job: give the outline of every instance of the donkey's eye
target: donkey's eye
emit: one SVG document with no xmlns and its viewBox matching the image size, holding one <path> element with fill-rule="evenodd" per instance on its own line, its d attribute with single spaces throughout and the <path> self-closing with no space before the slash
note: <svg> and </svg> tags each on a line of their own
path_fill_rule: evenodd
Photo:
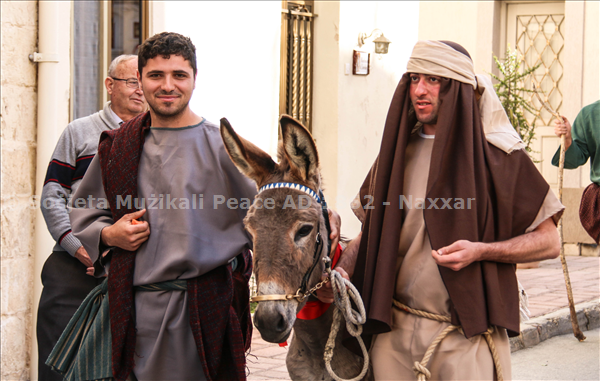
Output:
<svg viewBox="0 0 600 381">
<path fill-rule="evenodd" d="M 297 232 L 294 239 L 296 240 L 296 241 L 309 235 L 313 228 L 313 226 L 311 225 L 303 225 Z"/>
</svg>

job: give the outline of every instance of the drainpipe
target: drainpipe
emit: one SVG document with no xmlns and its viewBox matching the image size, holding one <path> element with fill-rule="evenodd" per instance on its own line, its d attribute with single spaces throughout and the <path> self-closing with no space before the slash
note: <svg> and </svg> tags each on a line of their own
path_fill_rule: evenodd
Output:
<svg viewBox="0 0 600 381">
<path fill-rule="evenodd" d="M 37 107 L 37 127 L 36 172 L 35 189 L 36 205 L 34 233 L 33 284 L 31 307 L 32 317 L 30 355 L 30 380 L 38 380 L 38 359 L 36 330 L 37 316 L 37 311 L 42 288 L 40 275 L 44 263 L 48 257 L 55 243 L 48 231 L 39 206 L 43 184 L 47 168 L 58 138 L 68 122 L 68 91 L 70 84 L 70 65 L 69 52 L 70 42 L 71 2 L 47 1 L 38 1 L 38 52 L 34 52 L 29 56 L 30 60 L 38 64 L 38 73 L 37 90 L 38 94 Z"/>
</svg>

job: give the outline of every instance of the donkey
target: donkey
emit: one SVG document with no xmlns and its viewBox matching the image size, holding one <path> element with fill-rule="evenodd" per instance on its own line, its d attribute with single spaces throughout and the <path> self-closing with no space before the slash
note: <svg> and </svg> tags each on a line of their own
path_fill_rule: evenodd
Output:
<svg viewBox="0 0 600 381">
<path fill-rule="evenodd" d="M 274 162 L 269 154 L 237 135 L 226 119 L 221 119 L 221 134 L 227 151 L 233 162 L 242 173 L 256 182 L 259 191 L 244 220 L 246 228 L 253 238 L 254 270 L 258 288 L 258 295 L 295 295 L 300 289 L 302 284 L 312 287 L 318 283 L 324 270 L 324 257 L 328 256 L 327 229 L 320 196 L 321 180 L 317 150 L 311 135 L 300 123 L 287 115 L 280 117 L 281 142 L 278 149 L 278 163 Z M 269 300 L 260 302 L 255 312 L 254 323 L 264 340 L 275 343 L 282 343 L 288 339 L 293 328 L 294 332 L 286 359 L 287 368 L 292 380 L 333 380 L 325 368 L 323 356 L 333 318 L 333 305 L 321 316 L 312 320 L 297 319 L 296 315 L 307 302 L 289 296 L 287 300 Z M 331 367 L 338 376 L 347 379 L 356 377 L 362 369 L 363 359 L 342 346 L 340 333 L 337 338 Z M 373 379 L 370 370 L 365 379 Z"/>
</svg>

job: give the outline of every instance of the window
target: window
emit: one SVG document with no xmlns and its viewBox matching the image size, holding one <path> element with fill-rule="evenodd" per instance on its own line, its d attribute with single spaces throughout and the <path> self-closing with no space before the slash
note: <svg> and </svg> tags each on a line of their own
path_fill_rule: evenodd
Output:
<svg viewBox="0 0 600 381">
<path fill-rule="evenodd" d="M 523 68 L 530 68 L 540 64 L 539 68 L 530 76 L 524 84 L 526 89 L 533 89 L 534 85 L 542 92 L 541 98 L 551 106 L 553 110 L 560 112 L 563 96 L 559 86 L 563 77 L 562 52 L 564 45 L 563 31 L 564 27 L 564 14 L 538 14 L 536 15 L 518 15 L 516 22 L 517 34 L 516 49 L 523 58 L 524 62 Z M 535 115 L 530 114 L 526 115 L 530 122 L 536 121 L 538 125 L 549 126 L 554 116 L 542 106 L 542 105 L 534 93 L 524 94 L 536 111 Z"/>
<path fill-rule="evenodd" d="M 515 49 L 522 58 L 521 68 L 524 70 L 540 64 L 540 67 L 523 84 L 525 88 L 533 90 L 533 84 L 537 87 L 541 97 L 556 111 L 560 113 L 563 100 L 563 61 L 565 17 L 564 2 L 507 2 L 506 15 L 506 38 L 505 43 L 510 45 L 511 49 Z M 553 126 L 553 116 L 541 104 L 534 93 L 522 94 L 535 111 L 534 115 L 525 111 L 525 116 L 530 123 L 535 123 L 536 127 Z"/>
<path fill-rule="evenodd" d="M 110 1 L 73 1 L 73 31 L 72 68 L 73 76 L 71 89 L 71 120 L 90 115 L 101 109 L 108 98 L 104 85 L 104 81 L 111 61 L 120 54 L 137 54 L 137 48 L 148 36 L 148 6 L 147 1 L 137 0 L 114 0 Z"/>
<path fill-rule="evenodd" d="M 74 20 L 73 27 L 73 47 L 72 54 L 73 58 L 72 111 L 72 119 L 76 119 L 90 115 L 98 111 L 100 104 L 99 99 L 100 93 L 103 88 L 102 81 L 105 74 L 101 72 L 102 65 L 101 60 L 101 38 L 100 34 L 101 28 L 101 3 L 94 1 L 73 1 L 73 7 Z"/>
<path fill-rule="evenodd" d="M 141 0 L 111 0 L 111 60 L 122 54 L 137 54 L 137 48 L 143 41 L 143 34 L 141 30 L 142 10 L 143 6 Z"/>
<path fill-rule="evenodd" d="M 312 1 L 283 1 L 282 18 L 280 102 L 280 114 L 288 114 L 303 123 L 310 131 L 312 123 L 312 62 L 313 23 L 314 18 Z"/>
</svg>

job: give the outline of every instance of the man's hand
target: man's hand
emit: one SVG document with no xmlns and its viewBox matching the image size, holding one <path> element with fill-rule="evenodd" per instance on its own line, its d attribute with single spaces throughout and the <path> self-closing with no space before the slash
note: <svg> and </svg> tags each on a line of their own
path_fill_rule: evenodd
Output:
<svg viewBox="0 0 600 381">
<path fill-rule="evenodd" d="M 337 248 L 340 238 L 341 222 L 341 218 L 338 213 L 331 209 L 328 209 L 329 219 L 331 231 L 329 238 L 331 239 L 331 251 L 329 254 L 330 258 L 332 258 Z"/>
<path fill-rule="evenodd" d="M 352 240 L 341 254 L 340 258 L 334 270 L 338 271 L 343 278 L 350 280 L 355 268 L 358 251 L 362 234 L 360 232 L 359 235 Z M 333 303 L 333 293 L 331 283 L 329 282 L 316 292 L 317 298 L 321 301 L 327 303 Z M 323 274 L 322 279 L 326 278 L 327 274 Z"/>
<path fill-rule="evenodd" d="M 81 246 L 76 252 L 74 256 L 77 259 L 83 264 L 86 266 L 86 274 L 89 275 L 93 276 L 94 274 L 94 269 L 93 264 L 87 252 L 83 246 Z"/>
<path fill-rule="evenodd" d="M 525 263 L 556 258 L 560 252 L 560 240 L 554 219 L 550 217 L 542 222 L 532 231 L 504 241 L 487 243 L 459 240 L 448 246 L 442 248 L 437 251 L 432 250 L 432 256 L 438 265 L 458 271 L 476 261 L 489 261 L 505 263 Z"/>
<path fill-rule="evenodd" d="M 484 244 L 476 242 L 472 242 L 465 240 L 459 240 L 449 246 L 439 249 L 438 251 L 432 250 L 432 256 L 437 264 L 451 269 L 455 271 L 458 271 L 476 261 L 481 260 L 481 255 L 483 251 L 483 246 Z"/>
<path fill-rule="evenodd" d="M 324 303 L 333 303 L 334 299 L 333 291 L 332 287 L 331 282 L 329 282 L 316 292 L 316 295 L 319 300 Z M 345 279 L 350 280 L 350 277 L 344 269 L 340 267 L 336 267 L 334 270 L 338 272 Z M 321 280 L 324 280 L 329 274 L 323 274 Z"/>
<path fill-rule="evenodd" d="M 328 209 L 330 228 L 331 226 L 331 232 L 329 237 L 331 240 L 331 251 L 328 256 L 333 259 L 336 250 L 340 239 L 341 218 L 338 213 L 331 209 Z M 319 290 L 316 293 L 317 298 L 322 302 L 327 303 L 333 303 L 333 291 L 330 281 Z M 344 269 L 337 267 L 334 269 L 339 272 L 343 277 L 349 280 L 350 278 Z M 328 274 L 323 273 L 321 281 L 327 278 Z"/>
<path fill-rule="evenodd" d="M 135 251 L 147 240 L 150 234 L 149 225 L 147 221 L 140 221 L 132 222 L 132 220 L 142 217 L 145 213 L 147 209 L 142 209 L 142 210 L 125 215 L 114 224 L 103 228 L 101 234 L 101 238 L 105 245 L 110 246 L 115 246 L 128 251 Z"/>
<path fill-rule="evenodd" d="M 572 144 L 571 125 L 566 117 L 562 116 L 562 120 L 555 120 L 555 124 L 554 133 L 559 137 L 565 134 L 565 150 L 567 150 L 570 146 Z"/>
</svg>

